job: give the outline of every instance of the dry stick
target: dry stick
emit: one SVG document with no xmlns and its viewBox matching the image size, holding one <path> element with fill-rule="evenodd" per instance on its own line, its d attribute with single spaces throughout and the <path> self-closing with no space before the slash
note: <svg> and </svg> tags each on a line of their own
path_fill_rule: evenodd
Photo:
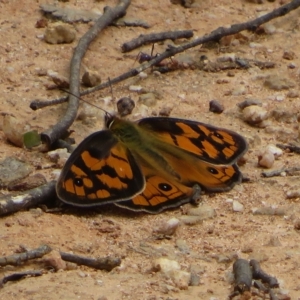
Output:
<svg viewBox="0 0 300 300">
<path fill-rule="evenodd" d="M 43 275 L 43 271 L 39 270 L 29 270 L 31 271 L 26 271 L 22 272 L 14 273 L 6 276 L 1 279 L 0 280 L 0 288 L 2 288 L 5 283 L 9 281 L 16 281 L 28 276 L 32 277 L 32 276 L 34 277 Z"/>
<path fill-rule="evenodd" d="M 40 258 L 52 251 L 51 247 L 50 247 L 46 245 L 43 245 L 36 249 L 30 250 L 29 250 L 25 252 L 12 255 L 4 257 L 0 257 L 0 266 L 13 265 L 19 265 L 23 262 L 25 262 L 32 259 Z"/>
<path fill-rule="evenodd" d="M 41 134 L 41 139 L 49 145 L 60 138 L 67 128 L 69 128 L 75 119 L 76 117 L 79 104 L 79 100 L 78 98 L 80 94 L 79 88 L 80 80 L 80 67 L 81 61 L 87 50 L 91 42 L 95 39 L 99 32 L 110 24 L 115 20 L 120 17 L 124 15 L 126 10 L 130 3 L 130 0 L 120 0 L 118 5 L 114 9 L 106 8 L 104 14 L 96 21 L 94 25 L 87 33 L 83 35 L 78 44 L 75 50 L 71 61 L 70 68 L 70 92 L 68 106 L 66 113 L 62 119 L 54 126 Z"/>
<path fill-rule="evenodd" d="M 248 260 L 242 259 L 237 259 L 233 265 L 233 271 L 235 279 L 235 282 L 234 291 L 238 291 L 238 292 L 242 293 L 246 291 L 250 291 L 252 283 L 252 274 L 250 266 Z"/>
<path fill-rule="evenodd" d="M 264 177 L 271 178 L 269 177 L 281 176 L 281 175 L 284 171 L 287 175 L 292 176 L 296 173 L 300 171 L 300 167 L 293 167 L 289 168 L 282 168 L 284 169 L 275 170 L 267 172 L 263 172 L 260 174 Z"/>
<path fill-rule="evenodd" d="M 97 269 L 105 270 L 110 271 L 121 264 L 121 259 L 117 257 L 110 257 L 90 258 L 77 255 L 69 253 L 61 252 L 60 251 L 61 258 L 66 261 L 75 263 L 81 265 L 83 265 Z"/>
<path fill-rule="evenodd" d="M 252 268 L 252 271 L 253 279 L 260 279 L 262 282 L 267 283 L 270 288 L 278 288 L 279 286 L 279 284 L 276 278 L 276 277 L 271 276 L 261 269 L 259 262 L 256 260 L 253 259 L 249 261 Z"/>
<path fill-rule="evenodd" d="M 119 76 L 99 85 L 92 88 L 87 89 L 79 94 L 82 96 L 89 94 L 101 90 L 110 86 L 110 84 L 115 84 L 120 82 L 131 77 L 135 76 L 141 72 L 152 66 L 156 65 L 165 59 L 188 49 L 202 44 L 211 41 L 219 41 L 222 37 L 234 34 L 244 30 L 255 30 L 259 26 L 275 18 L 285 15 L 291 11 L 298 8 L 300 5 L 300 0 L 294 0 L 282 6 L 265 15 L 251 21 L 243 23 L 233 25 L 229 28 L 221 27 L 213 31 L 209 34 L 195 40 L 189 43 L 187 43 L 178 47 L 173 47 L 169 48 L 164 52 L 158 56 L 147 62 Z M 68 100 L 68 95 L 63 97 L 48 101 L 39 101 L 35 100 L 31 103 L 30 107 L 35 110 L 41 108 L 51 105 L 59 104 Z"/>
<path fill-rule="evenodd" d="M 277 147 L 283 150 L 289 149 L 290 151 L 295 153 L 300 154 L 300 147 L 292 145 L 286 145 L 280 144 L 276 144 Z"/>
<path fill-rule="evenodd" d="M 81 265 L 85 265 L 97 269 L 105 270 L 110 271 L 121 264 L 121 259 L 117 257 L 103 257 L 93 258 L 85 257 L 69 253 L 64 252 L 60 252 L 61 258 L 66 261 L 72 262 Z M 0 266 L 13 265 L 19 265 L 23 262 L 33 259 L 40 258 L 52 251 L 51 247 L 47 245 L 43 245 L 38 248 L 21 253 L 3 257 L 0 257 Z"/>
<path fill-rule="evenodd" d="M 124 52 L 128 52 L 139 47 L 144 44 L 149 43 L 153 43 L 161 41 L 168 39 L 175 40 L 181 38 L 190 38 L 194 35 L 192 30 L 184 30 L 182 31 L 172 31 L 157 33 L 148 34 L 144 35 L 142 34 L 137 38 L 123 44 L 121 48 L 123 53 Z"/>
<path fill-rule="evenodd" d="M 16 212 L 22 210 L 20 209 L 25 209 L 36 206 L 49 200 L 56 199 L 55 185 L 56 183 L 55 181 L 51 181 L 51 182 L 31 190 L 22 193 L 15 196 L 13 195 L 7 195 L 0 198 L 0 216 Z"/>
</svg>

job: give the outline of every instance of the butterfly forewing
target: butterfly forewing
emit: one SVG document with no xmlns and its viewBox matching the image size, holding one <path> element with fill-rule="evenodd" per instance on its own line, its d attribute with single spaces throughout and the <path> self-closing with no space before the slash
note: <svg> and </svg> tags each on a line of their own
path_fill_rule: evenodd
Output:
<svg viewBox="0 0 300 300">
<path fill-rule="evenodd" d="M 144 130 L 149 132 L 162 141 L 173 145 L 192 153 L 207 162 L 215 164 L 229 164 L 233 163 L 242 155 L 247 151 L 247 143 L 244 138 L 240 135 L 227 129 L 223 129 L 199 122 L 173 118 L 167 118 L 161 117 L 159 118 L 146 118 L 142 119 L 137 122 Z"/>
<path fill-rule="evenodd" d="M 129 199 L 143 191 L 145 184 L 144 176 L 139 166 L 130 152 L 109 130 L 105 130 L 93 134 L 86 138 L 74 151 L 66 163 L 57 183 L 57 194 L 62 201 L 80 206 L 90 206 Z"/>
</svg>

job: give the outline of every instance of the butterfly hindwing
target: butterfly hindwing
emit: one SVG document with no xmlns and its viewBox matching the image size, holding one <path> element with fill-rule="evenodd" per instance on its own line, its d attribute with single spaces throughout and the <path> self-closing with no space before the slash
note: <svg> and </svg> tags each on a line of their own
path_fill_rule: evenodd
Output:
<svg viewBox="0 0 300 300">
<path fill-rule="evenodd" d="M 137 122 L 144 130 L 149 132 L 162 141 L 173 145 L 192 153 L 207 162 L 215 164 L 229 164 L 233 163 L 247 151 L 247 144 L 245 140 L 241 135 L 229 130 L 216 127 L 211 125 L 193 121 L 174 118 L 155 117 L 141 119 Z"/>
<path fill-rule="evenodd" d="M 162 177 L 158 175 L 146 175 L 146 186 L 144 191 L 140 194 L 136 196 L 131 200 L 123 201 L 114 204 L 118 206 L 125 208 L 136 211 L 145 211 L 151 213 L 157 213 L 168 208 L 175 207 L 185 203 L 190 202 L 194 195 L 194 189 L 183 185 L 179 183 L 169 181 Z"/>
<path fill-rule="evenodd" d="M 94 133 L 85 139 L 74 151 L 66 163 L 58 181 L 56 189 L 58 195 L 64 202 L 79 206 L 90 206 L 129 199 L 143 191 L 145 183 L 144 176 L 139 165 L 128 149 L 122 144 L 118 140 L 109 130 L 105 130 Z"/>
</svg>

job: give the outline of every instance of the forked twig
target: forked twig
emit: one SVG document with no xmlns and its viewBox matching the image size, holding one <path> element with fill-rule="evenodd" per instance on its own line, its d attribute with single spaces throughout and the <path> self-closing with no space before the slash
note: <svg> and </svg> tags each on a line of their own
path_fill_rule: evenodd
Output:
<svg viewBox="0 0 300 300">
<path fill-rule="evenodd" d="M 80 78 L 80 69 L 81 61 L 87 50 L 89 45 L 95 38 L 99 33 L 102 30 L 110 24 L 116 19 L 124 15 L 126 10 L 130 3 L 130 0 L 120 0 L 118 5 L 114 8 L 106 8 L 104 13 L 95 23 L 87 33 L 82 36 L 75 50 L 71 61 L 70 68 L 70 92 L 68 106 L 66 113 L 62 119 L 54 126 L 43 133 L 41 135 L 42 140 L 49 145 L 53 144 L 54 141 L 58 140 L 65 131 L 72 124 L 76 117 L 79 104 L 79 100 L 78 98 L 80 94 L 79 88 Z"/>
</svg>

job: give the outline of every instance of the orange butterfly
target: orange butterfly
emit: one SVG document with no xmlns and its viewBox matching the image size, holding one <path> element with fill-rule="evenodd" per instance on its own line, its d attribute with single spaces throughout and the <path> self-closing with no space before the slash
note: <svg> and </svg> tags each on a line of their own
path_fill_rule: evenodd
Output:
<svg viewBox="0 0 300 300">
<path fill-rule="evenodd" d="M 240 182 L 242 176 L 235 162 L 247 151 L 247 143 L 243 137 L 235 132 L 194 121 L 173 118 L 159 117 L 144 118 L 135 123 L 106 114 L 106 129 L 92 134 L 84 140 L 74 151 L 66 163 L 57 182 L 56 190 L 59 198 L 64 202 L 77 206 L 92 206 L 110 203 L 133 210 L 157 213 L 171 207 L 176 207 L 192 200 L 198 196 L 200 189 L 213 192 L 220 192 L 230 190 L 235 184 Z"/>
</svg>

